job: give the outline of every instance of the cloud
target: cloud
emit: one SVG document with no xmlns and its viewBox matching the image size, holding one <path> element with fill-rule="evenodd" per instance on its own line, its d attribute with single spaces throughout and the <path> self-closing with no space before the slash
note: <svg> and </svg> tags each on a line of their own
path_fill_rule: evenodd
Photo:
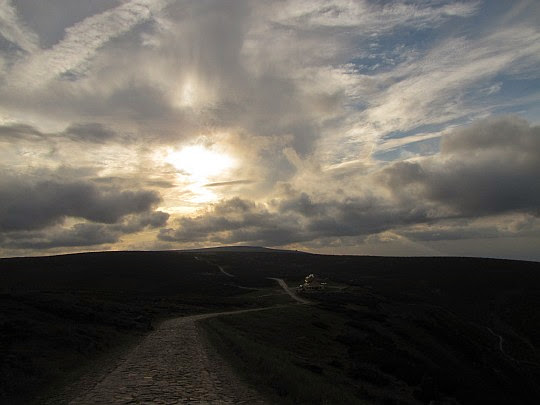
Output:
<svg viewBox="0 0 540 405">
<path fill-rule="evenodd" d="M 175 228 L 162 229 L 159 235 L 160 240 L 186 243 L 204 241 L 216 243 L 260 243 L 274 246 L 332 238 L 349 237 L 364 237 L 390 231 L 423 240 L 429 235 L 434 240 L 511 235 L 524 231 L 504 229 L 500 225 L 493 225 L 498 215 L 511 215 L 504 223 L 515 223 L 514 216 L 520 213 L 536 216 L 540 215 L 540 190 L 531 186 L 540 176 L 540 127 L 532 127 L 524 120 L 514 117 L 501 117 L 477 122 L 467 127 L 454 130 L 443 138 L 441 156 L 419 158 L 393 164 L 380 170 L 356 178 L 356 182 L 363 182 L 367 187 L 355 189 L 350 177 L 345 179 L 350 188 L 334 194 L 315 190 L 309 193 L 294 191 L 294 186 L 284 187 L 283 192 L 266 204 L 238 198 L 221 201 L 193 217 L 183 217 L 177 220 Z M 489 217 L 492 223 L 465 227 L 460 220 Z"/>
<path fill-rule="evenodd" d="M 353 160 L 355 156 L 369 154 L 385 146 L 385 138 L 390 134 L 400 134 L 401 142 L 406 143 L 408 134 L 413 137 L 434 127 L 437 132 L 450 126 L 487 116 L 494 112 L 514 106 L 538 101 L 538 94 L 531 94 L 529 102 L 513 96 L 506 104 L 500 101 L 504 96 L 497 96 L 497 89 L 502 92 L 509 91 L 513 80 L 529 81 L 533 89 L 539 77 L 538 71 L 530 68 L 540 63 L 540 33 L 534 25 L 523 23 L 501 27 L 497 30 L 487 29 L 484 35 L 448 36 L 428 48 L 407 47 L 397 48 L 396 63 L 386 63 L 374 72 L 357 71 L 349 93 L 360 107 L 348 125 L 346 136 L 342 133 L 337 138 L 345 147 L 336 147 L 335 155 Z M 501 86 L 500 76 L 505 79 Z M 486 94 L 486 89 L 490 89 L 491 94 Z M 531 42 L 531 38 L 539 39 Z"/>
<path fill-rule="evenodd" d="M 480 1 L 359 1 L 339 0 L 220 1 L 124 0 L 80 2 L 52 0 L 45 5 L 31 1 L 0 1 L 0 109 L 0 229 L 10 245 L 52 249 L 73 242 L 74 246 L 152 246 L 154 236 L 169 247 L 193 243 L 307 244 L 311 246 L 368 244 L 395 235 L 395 241 L 434 239 L 524 234 L 525 229 L 507 232 L 494 224 L 497 217 L 512 222 L 519 216 L 536 217 L 539 209 L 535 185 L 538 177 L 537 127 L 510 117 L 467 124 L 481 118 L 513 110 L 537 123 L 540 37 L 537 23 L 539 7 L 532 1 L 503 7 Z M 201 180 L 167 162 L 169 153 L 197 144 L 229 156 L 236 166 Z"/>
<path fill-rule="evenodd" d="M 136 233 L 146 229 L 155 229 L 165 226 L 170 214 L 160 211 L 137 213 L 122 218 L 118 223 L 109 224 L 86 222 L 80 222 L 68 227 L 57 225 L 53 225 L 41 230 L 19 230 L 0 233 L 0 240 L 4 249 L 16 249 L 39 250 L 72 247 L 89 247 L 103 245 L 108 245 L 120 242 L 123 236 Z"/>
<path fill-rule="evenodd" d="M 104 224 L 84 223 L 79 223 L 67 229 L 61 228 L 55 228 L 44 231 L 20 231 L 4 235 L 4 240 L 2 244 L 4 248 L 25 249 L 46 249 L 62 247 L 94 246 L 118 242 L 120 234 L 112 230 Z"/>
<path fill-rule="evenodd" d="M 23 178 L 9 181 L 3 180 L 2 185 L 2 198 L 0 202 L 0 231 L 7 231 L 41 229 L 52 225 L 61 223 L 68 217 L 85 219 L 89 221 L 104 223 L 114 223 L 120 220 L 123 216 L 134 213 L 140 213 L 148 211 L 161 200 L 156 192 L 148 190 L 121 190 L 98 186 L 88 181 L 70 181 L 66 182 L 50 181 L 25 182 Z"/>
<path fill-rule="evenodd" d="M 430 242 L 437 241 L 486 239 L 509 238 L 518 236 L 523 238 L 526 237 L 540 237 L 540 218 L 526 214 L 510 214 L 496 217 L 486 217 L 479 219 L 455 221 L 441 221 L 428 227 L 414 225 L 400 230 L 399 234 L 415 241 Z"/>
<path fill-rule="evenodd" d="M 428 3 L 424 4 L 412 4 L 401 1 L 379 4 L 375 2 L 339 0 L 330 2 L 326 1 L 290 1 L 278 5 L 277 19 L 280 23 L 306 27 L 342 27 L 347 28 L 360 26 L 366 30 L 373 32 L 383 32 L 401 25 L 423 26 L 436 24 L 450 17 L 467 17 L 473 15 L 477 10 L 479 5 L 478 1 L 464 2 L 456 2 L 452 4 L 432 5 Z"/>
<path fill-rule="evenodd" d="M 29 28 L 22 24 L 18 16 L 17 11 L 13 5 L 12 5 L 10 0 L 0 0 L 0 34 L 6 39 L 17 46 L 24 51 L 32 53 L 38 49 L 38 38 L 36 34 L 32 32 Z"/>
<path fill-rule="evenodd" d="M 396 163 L 383 170 L 381 178 L 400 200 L 414 198 L 420 201 L 427 201 L 448 210 L 449 215 L 472 217 L 517 211 L 540 214 L 540 188 L 532 186 L 540 177 L 540 127 L 536 126 L 531 127 L 526 121 L 515 117 L 501 117 L 484 120 L 462 129 L 458 129 L 443 138 L 440 156 L 429 158 Z"/>
<path fill-rule="evenodd" d="M 35 87 L 45 84 L 50 80 L 70 70 L 78 68 L 84 61 L 93 56 L 96 50 L 112 39 L 131 30 L 136 25 L 151 18 L 153 12 L 158 11 L 170 2 L 163 0 L 131 0 L 117 7 L 89 17 L 65 30 L 66 34 L 63 40 L 51 48 L 36 52 L 26 61 L 17 66 L 14 79 L 20 86 L 32 83 Z"/>
<path fill-rule="evenodd" d="M 375 79 L 382 84 L 385 82 L 391 84 L 373 100 L 366 112 L 366 118 L 371 122 L 382 127 L 387 131 L 406 130 L 430 123 L 440 123 L 471 114 L 478 110 L 482 111 L 485 107 L 480 104 L 480 110 L 472 104 L 458 103 L 458 99 L 464 99 L 473 84 L 491 79 L 499 72 L 507 70 L 511 67 L 517 71 L 526 69 L 527 63 L 538 63 L 538 53 L 540 49 L 536 42 L 529 42 L 531 38 L 540 38 L 538 31 L 527 26 L 518 26 L 497 31 L 481 39 L 451 38 L 440 44 L 414 63 L 407 63 L 391 72 Z M 519 48 L 515 47 L 516 42 L 522 44 Z"/>
<path fill-rule="evenodd" d="M 71 125 L 64 131 L 63 135 L 77 141 L 101 143 L 109 141 L 113 139 L 117 138 L 117 134 L 109 128 L 100 123 L 77 123 Z"/>
<path fill-rule="evenodd" d="M 160 228 L 165 226 L 170 216 L 168 213 L 160 211 L 155 211 L 153 212 L 144 212 L 140 214 L 132 216 L 124 221 L 111 227 L 112 229 L 120 231 L 123 233 L 134 233 L 142 230 L 146 228 Z"/>
<path fill-rule="evenodd" d="M 119 5 L 122 0 L 94 0 L 87 2 L 75 2 L 68 0 L 49 0 L 45 3 L 37 2 L 29 2 L 25 0 L 12 0 L 13 5 L 16 7 L 19 18 L 28 27 L 39 36 L 39 43 L 42 48 L 48 48 L 59 42 L 65 36 L 65 29 L 79 22 L 92 15 L 99 14 L 106 10 L 111 9 Z"/>
<path fill-rule="evenodd" d="M 321 238 L 347 236 L 363 236 L 383 231 L 404 224 L 427 221 L 426 213 L 419 209 L 408 207 L 395 207 L 373 197 L 336 199 L 315 202 L 305 192 L 283 199 L 276 204 L 258 204 L 252 201 L 236 198 L 223 201 L 194 217 L 184 217 L 177 220 L 177 227 L 160 230 L 159 239 L 166 241 L 174 241 L 188 243 L 203 241 L 218 243 L 253 243 L 274 246 L 279 246 L 297 242 L 303 242 Z"/>
<path fill-rule="evenodd" d="M 247 180 L 235 180 L 223 182 L 218 182 L 206 184 L 205 183 L 204 187 L 216 187 L 229 186 L 240 185 L 249 184 L 253 184 L 254 182 L 253 180 L 249 180 L 245 179 Z"/>
<path fill-rule="evenodd" d="M 540 126 L 532 126 L 524 119 L 514 116 L 504 116 L 502 117 L 495 117 L 479 121 L 465 127 L 455 129 L 452 133 L 443 138 L 441 146 L 441 155 L 466 154 L 470 154 L 473 150 L 475 155 L 479 153 L 490 153 L 499 151 L 510 156 L 522 154 L 522 158 L 533 159 L 540 159 L 538 152 L 540 149 Z"/>
<path fill-rule="evenodd" d="M 33 141 L 38 140 L 38 141 L 45 138 L 45 134 L 40 131 L 32 126 L 27 124 L 14 123 L 12 124 L 0 125 L 0 140 L 5 139 L 14 141 L 23 140 L 29 140 Z"/>
<path fill-rule="evenodd" d="M 86 247 L 120 243 L 123 236 L 137 233 L 144 230 L 151 231 L 165 226 L 169 218 L 169 213 L 155 210 L 156 204 L 162 200 L 156 191 L 140 189 L 131 190 L 125 186 L 133 186 L 129 181 L 99 182 L 91 179 L 96 173 L 90 168 L 61 168 L 51 172 L 43 169 L 31 175 L 23 176 L 2 182 L 3 197 L 0 203 L 0 238 L 2 249 L 21 249 L 26 251 L 48 249 Z M 41 178 L 49 180 L 35 180 Z"/>
<path fill-rule="evenodd" d="M 13 123 L 4 125 L 0 125 L 0 140 L 3 138 L 13 142 L 22 141 L 38 142 L 43 141 L 57 142 L 69 139 L 77 142 L 98 143 L 102 143 L 121 140 L 122 137 L 114 131 L 101 123 L 84 122 L 82 123 L 71 123 L 64 131 L 53 133 L 43 132 L 31 125 L 19 123 Z"/>
<path fill-rule="evenodd" d="M 296 216 L 276 213 L 270 212 L 266 206 L 238 198 L 233 198 L 214 205 L 207 211 L 194 218 L 184 217 L 177 220 L 177 229 L 169 228 L 160 230 L 159 239 L 165 241 L 176 241 L 193 243 L 200 241 L 214 241 L 222 243 L 247 242 L 264 242 L 269 245 L 279 245 L 285 242 L 298 239 L 301 227 Z"/>
</svg>

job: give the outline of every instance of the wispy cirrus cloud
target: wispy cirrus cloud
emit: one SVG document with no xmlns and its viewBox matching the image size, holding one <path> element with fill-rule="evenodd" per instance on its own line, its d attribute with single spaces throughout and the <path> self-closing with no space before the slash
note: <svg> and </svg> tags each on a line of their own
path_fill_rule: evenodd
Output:
<svg viewBox="0 0 540 405">
<path fill-rule="evenodd" d="M 0 34 L 6 39 L 16 45 L 21 49 L 29 53 L 33 53 L 39 49 L 39 41 L 37 35 L 33 32 L 25 25 L 21 21 L 18 16 L 17 11 L 10 0 L 0 0 Z"/>
<path fill-rule="evenodd" d="M 152 18 L 152 14 L 160 10 L 173 0 L 131 0 L 115 8 L 87 18 L 66 29 L 64 39 L 51 48 L 31 52 L 30 56 L 17 64 L 13 69 L 14 73 L 10 78 L 17 87 L 27 86 L 30 82 L 34 86 L 40 86 L 45 84 L 50 80 L 77 68 L 94 55 L 97 50 L 107 42 L 132 29 L 137 25 Z"/>
<path fill-rule="evenodd" d="M 477 10 L 479 5 L 478 1 L 466 2 L 457 2 L 450 4 L 444 4 L 428 3 L 416 4 L 404 2 L 398 2 L 379 4 L 367 1 L 358 1 L 340 0 L 331 2 L 321 1 L 289 1 L 275 6 L 276 14 L 275 20 L 279 23 L 303 28 L 312 27 L 359 27 L 366 32 L 382 32 L 393 29 L 397 26 L 404 25 L 412 25 L 416 27 L 424 25 L 432 26 L 448 18 L 455 17 L 467 17 L 473 15 Z"/>
</svg>

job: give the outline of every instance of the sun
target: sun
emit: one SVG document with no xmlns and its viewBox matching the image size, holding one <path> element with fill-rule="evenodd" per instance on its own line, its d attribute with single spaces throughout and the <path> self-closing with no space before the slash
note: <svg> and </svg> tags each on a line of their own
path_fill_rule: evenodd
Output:
<svg viewBox="0 0 540 405">
<path fill-rule="evenodd" d="M 171 164 L 178 170 L 189 176 L 194 182 L 204 182 L 227 171 L 235 166 L 235 160 L 225 153 L 208 148 L 202 145 L 190 145 L 178 150 L 172 150 L 167 153 L 165 160 L 167 163 Z"/>
</svg>

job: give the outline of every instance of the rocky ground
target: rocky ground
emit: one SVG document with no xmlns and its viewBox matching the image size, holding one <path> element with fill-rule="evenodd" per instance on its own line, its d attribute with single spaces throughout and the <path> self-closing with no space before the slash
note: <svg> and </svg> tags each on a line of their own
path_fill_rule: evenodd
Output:
<svg viewBox="0 0 540 405">
<path fill-rule="evenodd" d="M 113 369 L 100 376 L 83 378 L 83 385 L 78 387 L 79 393 L 74 397 L 55 397 L 53 403 L 68 403 L 76 405 L 95 404 L 240 404 L 263 404 L 268 402 L 254 390 L 238 379 L 229 366 L 208 343 L 203 333 L 197 324 L 198 320 L 213 317 L 253 311 L 248 310 L 214 313 L 176 318 L 164 322 L 131 351 L 124 356 Z"/>
</svg>

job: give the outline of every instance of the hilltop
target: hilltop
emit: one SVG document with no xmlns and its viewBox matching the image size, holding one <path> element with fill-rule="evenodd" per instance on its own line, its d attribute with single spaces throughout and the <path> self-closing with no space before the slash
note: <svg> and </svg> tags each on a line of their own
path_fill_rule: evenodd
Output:
<svg viewBox="0 0 540 405">
<path fill-rule="evenodd" d="M 290 250 L 269 248 L 260 246 L 220 246 L 218 247 L 198 248 L 192 249 L 188 249 L 178 250 L 179 252 L 206 253 L 210 253 L 215 252 L 217 253 L 222 252 L 245 253 L 306 253 L 295 250 Z"/>
</svg>

